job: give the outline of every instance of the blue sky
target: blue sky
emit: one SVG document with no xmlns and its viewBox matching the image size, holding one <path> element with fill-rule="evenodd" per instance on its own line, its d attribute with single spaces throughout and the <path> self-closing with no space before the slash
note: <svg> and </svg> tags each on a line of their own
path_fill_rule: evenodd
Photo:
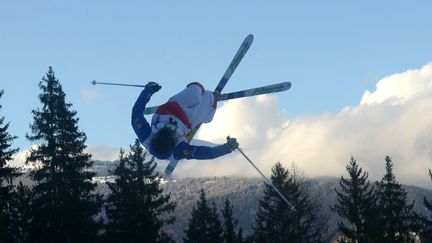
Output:
<svg viewBox="0 0 432 243">
<path fill-rule="evenodd" d="M 26 150 L 31 144 L 24 138 L 32 121 L 31 110 L 40 107 L 38 83 L 51 65 L 62 84 L 68 101 L 72 103 L 80 119 L 79 127 L 88 135 L 87 143 L 91 146 L 109 145 L 115 147 L 125 147 L 133 142 L 135 137 L 129 125 L 130 110 L 140 90 L 132 88 L 101 86 L 91 86 L 90 81 L 94 79 L 101 82 L 118 82 L 144 84 L 150 81 L 157 81 L 163 86 L 162 90 L 154 96 L 150 104 L 155 105 L 164 101 L 191 81 L 200 81 L 210 89 L 214 88 L 246 35 L 252 33 L 255 37 L 254 43 L 224 90 L 233 91 L 285 81 L 291 81 L 293 85 L 290 91 L 277 94 L 276 112 L 280 111 L 290 119 L 327 114 L 336 114 L 347 106 L 357 106 L 366 90 L 373 91 L 379 80 L 391 75 L 413 69 L 418 69 L 432 60 L 432 34 L 430 30 L 432 2 L 428 1 L 122 1 L 42 1 L 1 1 L 0 6 L 0 88 L 6 90 L 1 102 L 3 106 L 1 113 L 10 123 L 10 133 L 19 137 L 14 145 Z"/>
</svg>

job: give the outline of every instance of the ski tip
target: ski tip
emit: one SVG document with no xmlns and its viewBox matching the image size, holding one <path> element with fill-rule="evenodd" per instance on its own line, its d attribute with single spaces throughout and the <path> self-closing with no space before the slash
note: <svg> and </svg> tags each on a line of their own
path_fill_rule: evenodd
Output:
<svg viewBox="0 0 432 243">
<path fill-rule="evenodd" d="M 248 41 L 249 42 L 251 43 L 252 42 L 254 38 L 253 34 L 249 34 L 246 38 Z"/>
<path fill-rule="evenodd" d="M 287 81 L 288 82 L 283 82 L 278 85 L 281 85 L 283 88 L 279 91 L 285 91 L 290 89 L 291 87 L 291 82 Z"/>
</svg>

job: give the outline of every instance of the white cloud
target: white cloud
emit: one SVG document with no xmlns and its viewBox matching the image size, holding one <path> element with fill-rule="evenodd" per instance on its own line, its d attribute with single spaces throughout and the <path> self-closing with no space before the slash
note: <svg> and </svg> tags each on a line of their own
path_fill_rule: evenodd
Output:
<svg viewBox="0 0 432 243">
<path fill-rule="evenodd" d="M 120 147 L 117 147 L 109 145 L 88 145 L 84 152 L 87 153 L 92 154 L 92 159 L 97 160 L 109 161 L 113 161 L 119 159 L 119 157 Z"/>
<path fill-rule="evenodd" d="M 265 174 L 269 175 L 271 166 L 278 160 L 286 166 L 294 162 L 309 176 L 335 176 L 346 175 L 345 166 L 352 154 L 364 169 L 369 172 L 371 179 L 380 179 L 383 175 L 385 167 L 384 157 L 388 155 L 393 159 L 395 175 L 400 182 L 431 187 L 427 171 L 432 166 L 432 63 L 415 70 L 411 70 L 384 78 L 378 82 L 376 91 L 366 91 L 363 96 L 359 105 L 345 108 L 336 114 L 327 114 L 316 116 L 302 116 L 291 120 L 285 112 L 278 111 L 277 107 L 278 99 L 274 96 L 264 96 L 227 102 L 219 109 L 212 123 L 202 126 L 197 138 L 216 143 L 223 143 L 227 134 L 237 138 L 245 152 Z M 239 152 L 213 161 L 181 161 L 176 171 L 178 176 L 211 176 L 232 175 L 259 176 Z"/>
<path fill-rule="evenodd" d="M 102 160 L 113 161 L 118 159 L 119 158 L 119 154 L 120 148 L 118 147 L 113 146 L 109 145 L 88 145 L 84 152 L 92 155 L 92 159 L 97 160 Z M 30 148 L 29 148 L 25 150 L 21 150 L 13 156 L 13 159 L 10 163 L 10 165 L 15 167 L 19 167 L 24 165 L 27 157 L 29 156 L 30 152 Z M 35 150 L 37 145 L 33 145 L 32 148 Z M 126 151 L 128 151 L 127 148 Z"/>
<path fill-rule="evenodd" d="M 379 81 L 376 86 L 376 90 L 372 94 L 370 91 L 366 91 L 363 96 L 360 103 L 361 105 L 368 104 L 376 104 L 385 102 L 398 103 L 404 102 L 419 95 L 430 94 L 432 90 L 432 84 L 431 80 L 432 72 L 432 62 L 417 70 L 409 70 L 405 72 L 392 75 Z"/>
<path fill-rule="evenodd" d="M 13 155 L 12 160 L 11 162 L 10 160 L 10 165 L 14 167 L 20 167 L 24 165 L 30 149 L 26 149 L 28 150 L 21 150 L 17 153 Z M 36 148 L 35 146 L 34 148 Z"/>
</svg>

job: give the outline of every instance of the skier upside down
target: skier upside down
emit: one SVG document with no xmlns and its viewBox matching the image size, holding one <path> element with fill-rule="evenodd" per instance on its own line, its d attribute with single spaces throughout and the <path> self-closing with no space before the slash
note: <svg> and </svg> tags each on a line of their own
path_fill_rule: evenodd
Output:
<svg viewBox="0 0 432 243">
<path fill-rule="evenodd" d="M 196 159 L 201 160 L 213 159 L 231 153 L 240 146 L 235 138 L 228 138 L 226 143 L 215 147 L 190 145 L 187 140 L 187 135 L 201 124 L 211 122 L 215 114 L 217 103 L 217 95 L 205 89 L 201 84 L 196 82 L 188 84 L 186 88 L 179 93 L 170 98 L 167 103 L 160 106 L 152 117 L 151 124 L 148 123 L 143 114 L 146 105 L 149 101 L 152 95 L 161 89 L 160 85 L 154 82 L 149 82 L 136 100 L 132 110 L 131 124 L 140 141 L 152 155 L 159 159 L 164 160 Z"/>
</svg>

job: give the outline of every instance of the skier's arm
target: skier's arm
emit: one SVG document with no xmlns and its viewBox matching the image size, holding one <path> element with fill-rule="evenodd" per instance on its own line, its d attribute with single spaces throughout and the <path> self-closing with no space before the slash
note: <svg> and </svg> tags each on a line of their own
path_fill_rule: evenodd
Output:
<svg viewBox="0 0 432 243">
<path fill-rule="evenodd" d="M 151 128 L 149 124 L 145 118 L 143 114 L 146 105 L 149 101 L 152 95 L 159 90 L 161 86 L 153 82 L 149 82 L 146 86 L 137 99 L 132 109 L 131 124 L 136 134 L 141 142 L 144 142 L 151 132 Z"/>
<path fill-rule="evenodd" d="M 185 159 L 191 159 L 204 160 L 213 159 L 225 155 L 234 151 L 238 146 L 238 144 L 235 138 L 228 138 L 225 144 L 213 147 L 205 146 L 197 146 L 191 145 L 186 142 L 182 142 L 176 146 L 173 155 L 176 160 Z"/>
</svg>

